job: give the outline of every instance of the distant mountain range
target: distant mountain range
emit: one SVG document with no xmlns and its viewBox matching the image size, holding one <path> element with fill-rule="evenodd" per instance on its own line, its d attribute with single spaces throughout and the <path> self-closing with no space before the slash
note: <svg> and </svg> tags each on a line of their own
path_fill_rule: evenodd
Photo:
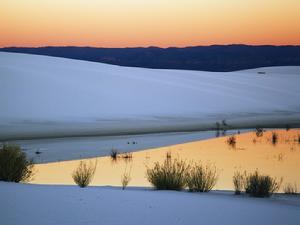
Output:
<svg viewBox="0 0 300 225">
<path fill-rule="evenodd" d="M 0 48 L 0 51 L 24 53 L 53 56 L 97 62 L 107 63 L 117 65 L 135 67 L 170 69 L 200 70 L 207 71 L 233 71 L 260 67 L 275 66 L 300 66 L 300 46 L 275 46 L 267 45 L 261 46 L 239 45 L 214 45 L 210 46 L 202 46 L 179 48 L 175 47 L 165 48 L 152 47 L 142 48 L 106 48 L 84 47 L 44 47 L 32 48 L 18 47 Z"/>
</svg>

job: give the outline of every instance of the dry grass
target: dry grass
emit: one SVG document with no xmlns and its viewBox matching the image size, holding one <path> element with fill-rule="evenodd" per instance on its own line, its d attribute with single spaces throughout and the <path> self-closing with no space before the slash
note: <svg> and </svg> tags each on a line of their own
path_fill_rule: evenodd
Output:
<svg viewBox="0 0 300 225">
<path fill-rule="evenodd" d="M 122 159 L 126 160 L 125 161 L 125 162 L 129 162 L 132 161 L 133 157 L 133 156 L 132 152 L 126 152 L 121 154 Z"/>
<path fill-rule="evenodd" d="M 245 178 L 246 173 L 245 172 L 243 173 L 239 171 L 236 171 L 234 174 L 233 178 L 233 182 L 235 191 L 235 194 L 239 195 L 244 190 Z"/>
<path fill-rule="evenodd" d="M 96 170 L 97 162 L 93 163 L 90 161 L 88 165 L 85 161 L 80 161 L 79 165 L 73 172 L 72 177 L 75 183 L 82 188 L 86 187 L 89 185 L 93 178 Z"/>
<path fill-rule="evenodd" d="M 253 173 L 247 174 L 245 176 L 245 184 L 244 182 L 245 187 L 245 191 L 252 196 L 257 197 L 269 197 L 274 193 L 278 191 L 281 185 L 283 180 L 282 177 L 278 182 L 277 179 L 267 175 L 261 175 L 257 170 Z"/>
<path fill-rule="evenodd" d="M 215 185 L 218 179 L 218 177 L 217 170 L 215 166 L 211 164 L 204 165 L 200 162 L 198 163 L 194 163 L 192 167 L 188 170 L 186 178 L 187 185 L 189 189 L 189 191 L 194 192 L 209 192 Z"/>
<path fill-rule="evenodd" d="M 236 146 L 236 137 L 234 136 L 230 136 L 229 138 L 228 136 L 227 143 L 230 147 L 235 148 Z"/>
<path fill-rule="evenodd" d="M 272 133 L 271 141 L 274 146 L 278 143 L 278 134 L 275 132 Z"/>
<path fill-rule="evenodd" d="M 114 161 L 116 161 L 118 156 L 118 151 L 116 149 L 112 149 L 110 153 L 111 159 Z"/>
<path fill-rule="evenodd" d="M 294 195 L 298 194 L 297 188 L 297 184 L 296 183 L 292 184 L 290 183 L 286 183 L 288 184 L 285 184 L 284 188 L 284 192 L 285 194 Z"/>
<path fill-rule="evenodd" d="M 131 179 L 130 173 L 124 172 L 124 173 L 121 178 L 122 187 L 123 191 L 128 185 Z"/>
<path fill-rule="evenodd" d="M 186 171 L 187 173 L 189 167 L 185 162 L 185 161 L 175 159 L 173 160 L 170 158 L 166 158 L 164 162 L 161 164 L 158 162 L 155 163 L 153 168 L 147 168 L 146 175 L 146 176 L 148 180 L 156 189 L 161 190 L 182 190 L 186 185 Z"/>
<path fill-rule="evenodd" d="M 263 135 L 263 131 L 264 133 L 263 128 L 256 128 L 255 132 L 257 137 L 262 137 Z"/>
</svg>

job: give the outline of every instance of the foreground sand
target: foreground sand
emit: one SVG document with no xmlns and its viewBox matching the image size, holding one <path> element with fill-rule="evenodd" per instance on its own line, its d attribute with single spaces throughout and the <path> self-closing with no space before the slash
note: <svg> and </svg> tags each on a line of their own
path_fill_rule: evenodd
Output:
<svg viewBox="0 0 300 225">
<path fill-rule="evenodd" d="M 171 191 L 157 191 L 149 189 L 137 188 L 131 188 L 124 191 L 120 188 L 104 187 L 90 187 L 83 189 L 76 186 L 62 186 L 40 185 L 20 184 L 0 182 L 0 208 L 1 216 L 0 221 L 1 225 L 18 225 L 22 224 L 27 225 L 52 225 L 56 224 L 63 225 L 155 225 L 159 224 L 164 225 L 170 224 L 175 225 L 199 225 L 203 224 L 208 225 L 264 225 L 268 224 L 277 225 L 294 225 L 299 224 L 300 218 L 300 196 L 294 196 L 278 195 L 268 199 L 251 198 L 246 196 L 236 196 L 231 192 L 192 193 Z"/>
</svg>

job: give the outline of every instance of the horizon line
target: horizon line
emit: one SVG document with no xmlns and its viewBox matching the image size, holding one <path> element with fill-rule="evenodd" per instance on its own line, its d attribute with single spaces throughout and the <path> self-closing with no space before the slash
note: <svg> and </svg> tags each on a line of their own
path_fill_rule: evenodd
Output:
<svg viewBox="0 0 300 225">
<path fill-rule="evenodd" d="M 260 47 L 266 46 L 281 47 L 300 47 L 300 44 L 295 45 L 293 44 L 275 45 L 277 44 L 236 44 L 232 43 L 234 44 L 221 44 L 201 45 L 197 45 L 185 46 L 179 47 L 181 46 L 175 46 L 163 47 L 151 45 L 147 46 L 142 46 L 122 47 L 103 47 L 99 46 L 79 45 L 52 45 L 32 46 L 8 46 L 0 47 L 0 49 L 17 48 L 49 48 L 53 47 L 53 48 L 57 47 L 61 47 L 61 48 L 65 47 L 84 48 L 94 48 L 113 49 L 121 49 L 140 48 L 157 48 L 161 49 L 180 48 L 184 48 L 203 47 L 226 46 L 241 46 Z"/>
</svg>

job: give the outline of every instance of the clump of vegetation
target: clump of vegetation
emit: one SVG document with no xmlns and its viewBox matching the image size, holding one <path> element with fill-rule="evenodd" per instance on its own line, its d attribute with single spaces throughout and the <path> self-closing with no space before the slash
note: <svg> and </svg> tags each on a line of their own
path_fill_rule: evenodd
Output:
<svg viewBox="0 0 300 225">
<path fill-rule="evenodd" d="M 298 138 L 297 141 L 299 145 L 300 143 L 300 135 L 298 133 Z"/>
<path fill-rule="evenodd" d="M 257 137 L 262 137 L 263 136 L 263 132 L 264 132 L 263 128 L 258 128 L 260 127 L 256 128 L 256 131 L 255 132 Z"/>
<path fill-rule="evenodd" d="M 73 172 L 72 177 L 75 183 L 82 188 L 86 187 L 89 185 L 93 178 L 96 170 L 97 162 L 94 164 L 91 162 L 90 161 L 88 165 L 86 162 L 82 161 L 80 161 L 79 165 Z"/>
<path fill-rule="evenodd" d="M 267 175 L 260 175 L 258 171 L 256 170 L 255 172 L 250 174 L 246 174 L 245 183 L 244 182 L 245 187 L 245 191 L 252 196 L 257 197 L 269 197 L 274 193 L 278 191 L 280 187 L 282 182 L 282 177 L 278 182 L 276 178 L 271 177 Z"/>
<path fill-rule="evenodd" d="M 239 195 L 244 190 L 245 178 L 245 173 L 241 173 L 240 171 L 236 171 L 234 174 L 233 178 L 233 182 L 235 191 L 235 194 Z"/>
<path fill-rule="evenodd" d="M 273 145 L 275 146 L 278 142 L 278 135 L 275 131 L 274 133 L 273 131 L 271 139 Z"/>
<path fill-rule="evenodd" d="M 4 144 L 0 149 L 0 180 L 2 181 L 15 182 L 24 182 L 28 181 L 32 178 L 34 165 L 32 160 L 27 159 L 26 155 L 23 151 L 22 153 L 20 146 L 16 145 L 8 144 Z"/>
<path fill-rule="evenodd" d="M 291 183 L 287 183 L 284 187 L 284 192 L 285 194 L 294 195 L 298 194 L 297 188 L 297 184 L 296 183 L 292 184 Z"/>
<path fill-rule="evenodd" d="M 215 185 L 218 179 L 218 177 L 217 170 L 215 166 L 211 164 L 207 164 L 206 166 L 200 163 L 195 163 L 188 171 L 187 173 L 186 180 L 189 191 L 194 192 L 209 192 Z"/>
<path fill-rule="evenodd" d="M 122 154 L 121 157 L 126 161 L 131 161 L 133 157 L 132 154 L 132 152 L 126 152 Z"/>
<path fill-rule="evenodd" d="M 112 149 L 110 153 L 111 159 L 114 161 L 116 161 L 118 156 L 118 151 L 116 149 Z"/>
<path fill-rule="evenodd" d="M 166 158 L 169 159 L 171 159 L 172 155 L 171 157 L 171 152 L 167 152 L 166 154 Z"/>
<path fill-rule="evenodd" d="M 130 173 L 126 172 L 125 171 L 121 178 L 122 188 L 124 191 L 125 189 L 128 185 L 131 179 Z"/>
<path fill-rule="evenodd" d="M 148 180 L 156 189 L 161 190 L 176 190 L 178 191 L 183 189 L 186 185 L 186 174 L 189 168 L 189 167 L 185 162 L 185 161 L 175 159 L 173 160 L 170 158 L 166 158 L 164 162 L 161 164 L 158 162 L 155 163 L 153 168 L 147 168 L 146 175 L 146 176 Z"/>
<path fill-rule="evenodd" d="M 230 147 L 235 148 L 236 146 L 236 138 L 234 135 L 229 137 L 228 136 L 227 143 Z"/>
</svg>

